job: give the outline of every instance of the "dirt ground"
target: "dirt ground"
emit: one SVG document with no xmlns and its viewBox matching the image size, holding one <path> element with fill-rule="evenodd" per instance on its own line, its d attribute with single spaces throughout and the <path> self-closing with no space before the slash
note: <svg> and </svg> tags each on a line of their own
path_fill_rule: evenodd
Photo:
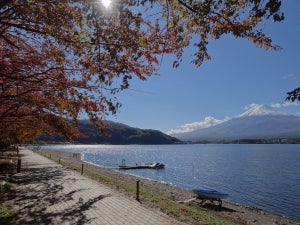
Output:
<svg viewBox="0 0 300 225">
<path fill-rule="evenodd" d="M 193 191 L 180 188 L 163 183 L 130 175 L 119 171 L 104 167 L 97 166 L 92 164 L 86 163 L 85 168 L 93 170 L 109 176 L 135 184 L 137 180 L 140 180 L 140 186 L 145 187 L 158 193 L 163 195 L 170 196 L 174 201 L 178 201 L 184 204 L 190 204 L 212 212 L 219 215 L 236 220 L 241 221 L 241 224 L 254 225 L 300 225 L 300 221 L 294 221 L 287 218 L 275 215 L 270 214 L 259 209 L 238 204 L 227 201 L 223 201 L 221 210 L 210 203 L 203 204 L 205 205 L 200 205 L 200 200 L 196 200 L 187 202 L 185 201 L 191 199 L 194 197 Z M 82 165 L 81 156 L 76 154 L 61 152 L 52 152 L 52 154 L 63 159 Z M 149 205 L 149 207 L 157 207 L 154 205 Z"/>
</svg>

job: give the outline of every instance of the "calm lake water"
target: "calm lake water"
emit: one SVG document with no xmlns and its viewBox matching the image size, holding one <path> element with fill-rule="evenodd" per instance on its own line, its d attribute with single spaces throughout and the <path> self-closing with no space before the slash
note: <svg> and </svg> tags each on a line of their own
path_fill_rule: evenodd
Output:
<svg viewBox="0 0 300 225">
<path fill-rule="evenodd" d="M 67 145 L 43 146 L 42 149 L 53 150 L 59 150 L 84 153 L 84 160 L 95 164 L 117 168 L 123 158 L 126 160 L 126 164 L 131 164 L 149 162 L 160 162 L 166 165 L 165 169 L 157 170 L 142 169 L 140 170 L 127 170 L 126 173 L 128 173 L 160 181 L 188 189 L 199 188 L 209 188 L 218 190 L 229 194 L 228 200 L 242 204 L 260 208 L 271 213 L 285 216 L 300 221 L 300 145 L 278 145 L 274 144 L 270 145 L 237 145 L 210 144 L 206 145 L 196 144 L 194 145 L 131 145 L 127 146 L 97 145 Z"/>
</svg>

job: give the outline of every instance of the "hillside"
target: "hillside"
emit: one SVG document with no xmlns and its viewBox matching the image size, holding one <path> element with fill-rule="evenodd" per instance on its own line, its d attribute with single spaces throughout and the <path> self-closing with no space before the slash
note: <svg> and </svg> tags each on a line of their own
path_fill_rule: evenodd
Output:
<svg viewBox="0 0 300 225">
<path fill-rule="evenodd" d="M 142 144 L 168 144 L 181 143 L 178 139 L 167 135 L 157 130 L 145 129 L 134 128 L 124 124 L 107 121 L 105 122 L 110 128 L 104 131 L 109 135 L 104 135 L 99 131 L 87 120 L 81 120 L 78 125 L 78 129 L 84 134 L 88 136 L 88 138 L 82 138 L 74 139 L 74 143 L 89 144 Z M 59 142 L 63 141 L 61 137 L 55 136 L 43 135 L 37 139 L 37 141 L 50 142 Z"/>
</svg>

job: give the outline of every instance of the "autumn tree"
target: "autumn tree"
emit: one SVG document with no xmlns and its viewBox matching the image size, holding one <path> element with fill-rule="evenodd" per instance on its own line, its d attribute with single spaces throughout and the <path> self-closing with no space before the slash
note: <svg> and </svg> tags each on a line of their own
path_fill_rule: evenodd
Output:
<svg viewBox="0 0 300 225">
<path fill-rule="evenodd" d="M 174 54 L 176 58 L 172 66 L 179 67 L 185 47 L 195 45 L 193 62 L 197 67 L 210 58 L 207 47 L 210 40 L 217 39 L 226 34 L 231 34 L 237 38 L 246 38 L 259 47 L 275 50 L 279 49 L 258 25 L 269 18 L 279 22 L 285 18 L 280 11 L 281 0 L 126 0 L 116 1 L 108 10 L 98 1 L 68 0 L 61 1 L 57 0 L 1 0 L 0 6 L 0 139 L 12 143 L 29 140 L 44 132 L 53 133 L 60 133 L 67 138 L 80 135 L 75 126 L 78 117 L 84 113 L 98 128 L 104 128 L 103 120 L 108 113 L 116 113 L 120 104 L 115 98 L 116 93 L 129 87 L 130 79 L 137 77 L 142 80 L 155 74 L 164 54 Z"/>
<path fill-rule="evenodd" d="M 293 90 L 289 92 L 287 92 L 287 95 L 286 100 L 288 101 L 292 101 L 292 102 L 296 101 L 300 101 L 300 87 L 299 87 L 297 88 L 296 88 Z"/>
</svg>

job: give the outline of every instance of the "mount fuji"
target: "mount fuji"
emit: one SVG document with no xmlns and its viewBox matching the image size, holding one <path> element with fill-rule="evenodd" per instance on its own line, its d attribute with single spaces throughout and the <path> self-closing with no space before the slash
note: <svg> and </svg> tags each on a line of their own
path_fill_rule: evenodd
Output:
<svg viewBox="0 0 300 225">
<path fill-rule="evenodd" d="M 290 138 L 300 138 L 300 117 L 283 113 L 270 106 L 253 104 L 243 113 L 236 117 L 220 124 L 206 128 L 196 130 L 189 132 L 171 135 L 183 141 L 191 141 L 195 142 L 200 141 L 215 141 L 228 140 L 251 139 L 261 139 Z"/>
</svg>

